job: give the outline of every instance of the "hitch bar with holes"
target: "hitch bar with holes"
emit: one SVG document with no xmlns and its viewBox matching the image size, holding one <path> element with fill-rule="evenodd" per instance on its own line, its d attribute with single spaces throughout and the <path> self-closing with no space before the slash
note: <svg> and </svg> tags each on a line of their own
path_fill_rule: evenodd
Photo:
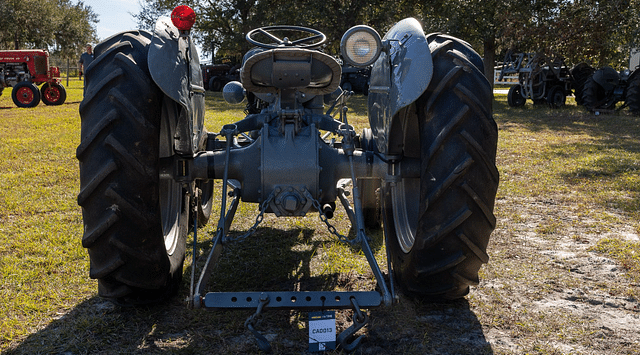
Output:
<svg viewBox="0 0 640 355">
<path fill-rule="evenodd" d="M 209 277 L 227 239 L 228 230 L 243 192 L 243 184 L 234 184 L 235 179 L 244 177 L 244 170 L 231 163 L 232 154 L 236 154 L 232 160 L 250 162 L 253 157 L 262 155 L 250 151 L 256 147 L 232 151 L 230 143 L 222 150 L 213 152 L 208 151 L 189 160 L 167 160 L 161 163 L 161 178 L 172 178 L 178 181 L 191 181 L 202 179 L 222 178 L 224 189 L 221 200 L 220 217 L 212 248 L 197 283 L 195 279 L 196 251 L 198 219 L 194 218 L 193 271 L 189 302 L 194 308 L 227 309 L 256 309 L 255 314 L 247 319 L 245 326 L 253 333 L 260 348 L 265 351 L 272 349 L 266 338 L 255 329 L 257 320 L 265 309 L 325 310 L 330 309 L 354 309 L 354 324 L 338 336 L 338 343 L 347 351 L 353 351 L 361 341 L 362 336 L 351 342 L 350 338 L 369 321 L 360 309 L 376 308 L 383 304 L 389 306 L 394 298 L 392 267 L 388 264 L 391 289 L 387 284 L 374 255 L 365 232 L 364 219 L 356 176 L 376 176 L 387 181 L 394 181 L 402 170 L 409 176 L 419 176 L 418 159 L 407 159 L 398 171 L 388 171 L 388 161 L 381 158 L 377 164 L 373 162 L 373 156 L 356 150 L 354 142 L 355 133 L 352 126 L 344 123 L 334 132 L 343 137 L 341 149 L 327 149 L 332 164 L 324 164 L 320 156 L 311 154 L 319 172 L 323 166 L 334 168 L 332 176 L 351 178 L 354 204 L 353 209 L 346 198 L 343 186 L 335 186 L 335 193 L 344 206 L 356 232 L 356 238 L 350 239 L 341 235 L 329 224 L 319 201 L 305 189 L 306 206 L 303 215 L 310 205 L 314 206 L 329 229 L 339 240 L 353 245 L 359 244 L 376 279 L 380 291 L 351 291 L 215 292 L 203 293 Z M 242 239 L 252 234 L 267 210 L 276 193 L 280 193 L 278 185 L 267 198 L 260 197 L 261 208 L 254 225 Z M 239 131 L 235 124 L 224 125 L 220 133 L 231 143 Z M 196 215 L 199 195 L 196 190 L 192 204 L 192 212 Z M 228 197 L 232 197 L 231 206 L 227 206 L 227 189 L 230 185 L 233 191 Z M 263 128 L 263 135 L 268 136 L 267 128 Z M 253 162 L 260 166 L 266 162 Z M 346 123 L 346 113 L 343 118 Z"/>
<path fill-rule="evenodd" d="M 341 309 L 349 309 L 353 308 L 351 299 L 355 298 L 359 306 L 364 309 L 379 307 L 381 304 L 381 295 L 376 291 L 333 292 L 327 291 L 304 291 L 302 292 L 211 292 L 206 294 L 203 301 L 204 307 L 214 309 L 256 309 L 260 302 L 261 297 L 268 296 L 269 302 L 264 307 L 264 309 L 276 309 L 278 308 L 300 310 Z"/>
</svg>

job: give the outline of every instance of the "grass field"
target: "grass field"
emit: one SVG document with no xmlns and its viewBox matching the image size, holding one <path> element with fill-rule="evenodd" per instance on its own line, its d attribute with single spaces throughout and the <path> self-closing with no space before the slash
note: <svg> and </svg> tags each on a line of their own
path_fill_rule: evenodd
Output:
<svg viewBox="0 0 640 355">
<path fill-rule="evenodd" d="M 97 298 L 97 282 L 89 278 L 89 256 L 81 246 L 82 216 L 75 199 L 79 189 L 78 165 L 74 152 L 80 140 L 79 104 L 82 98 L 82 81 L 71 80 L 65 105 L 22 109 L 14 107 L 8 88 L 0 98 L 0 323 L 0 352 L 21 354 L 204 353 L 244 353 L 257 351 L 242 325 L 250 312 L 208 312 L 187 309 L 182 301 L 187 294 L 185 286 L 176 300 L 162 306 L 121 311 Z M 623 112 L 612 115 L 591 116 L 569 99 L 568 106 L 558 110 L 528 104 L 518 111 L 507 107 L 505 95 L 497 95 L 494 102 L 494 115 L 499 127 L 498 167 L 501 175 L 495 213 L 500 221 L 488 251 L 492 258 L 480 275 L 491 284 L 519 277 L 546 293 L 545 280 L 557 279 L 553 268 L 533 275 L 522 268 L 536 256 L 522 256 L 524 260 L 517 261 L 509 242 L 522 233 L 531 233 L 549 242 L 565 237 L 589 243 L 589 253 L 613 258 L 621 269 L 624 280 L 614 291 L 638 302 L 640 285 L 640 120 Z M 362 253 L 334 241 L 318 218 L 283 219 L 267 216 L 258 230 L 258 235 L 245 243 L 231 245 L 224 254 L 211 283 L 214 290 L 363 289 L 375 285 Z M 542 338 L 542 342 L 524 341 L 518 345 L 522 353 L 561 353 L 543 339 L 569 338 L 572 343 L 585 344 L 593 333 L 585 330 L 555 334 L 542 326 L 546 321 L 533 315 L 503 316 L 509 309 L 508 290 L 491 304 L 479 295 L 494 293 L 480 284 L 462 304 L 455 305 L 453 313 L 462 309 L 468 327 L 485 335 L 490 328 L 503 329 L 524 338 Z M 374 339 L 370 349 L 387 349 L 390 343 L 398 353 L 422 353 L 453 340 L 436 337 L 438 329 L 423 322 L 424 314 L 432 311 L 450 315 L 449 308 L 403 297 L 403 303 L 389 310 L 381 310 L 368 335 Z M 280 334 L 274 344 L 276 353 L 302 353 L 306 347 L 305 318 L 300 312 L 283 312 L 285 320 L 270 317 L 261 327 Z M 242 107 L 224 104 L 219 94 L 207 93 L 207 126 L 211 131 L 243 117 Z M 247 230 L 256 218 L 256 206 L 241 204 L 233 229 L 235 234 Z M 366 126 L 365 98 L 352 98 L 352 123 L 361 128 Z M 537 200 L 556 206 L 556 214 L 531 216 L 523 206 Z M 511 351 L 487 340 L 467 353 L 507 353 Z M 341 233 L 349 233 L 349 223 L 340 207 L 333 222 Z M 386 266 L 381 235 L 375 234 L 373 246 L 384 270 Z M 215 221 L 202 229 L 201 238 L 208 239 L 215 230 Z M 633 344 L 623 345 L 611 353 L 632 353 Z M 568 317 L 559 327 L 576 328 L 577 320 Z M 199 244 L 199 253 L 207 253 L 208 241 Z M 339 323 L 345 325 L 347 314 L 339 313 Z M 186 264 L 184 286 L 191 274 Z"/>
</svg>

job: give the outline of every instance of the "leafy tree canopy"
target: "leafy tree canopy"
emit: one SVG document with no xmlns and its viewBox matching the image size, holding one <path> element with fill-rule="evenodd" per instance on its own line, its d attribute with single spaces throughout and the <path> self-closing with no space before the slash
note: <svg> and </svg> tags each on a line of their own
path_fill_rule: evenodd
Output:
<svg viewBox="0 0 640 355">
<path fill-rule="evenodd" d="M 281 24 L 299 25 L 319 29 L 328 36 L 327 52 L 337 55 L 341 35 L 353 25 L 366 24 L 384 34 L 392 24 L 405 17 L 415 17 L 422 21 L 426 32 L 445 32 L 466 40 L 485 58 L 487 74 L 491 73 L 494 61 L 500 61 L 508 49 L 524 52 L 544 52 L 564 56 L 570 65 L 585 61 L 595 66 L 609 65 L 622 68 L 628 61 L 629 49 L 638 45 L 640 34 L 640 0 L 528 0 L 522 1 L 500 0 L 434 0 L 427 2 L 416 0 L 385 1 L 378 0 L 294 0 L 286 2 L 271 0 L 189 0 L 185 3 L 190 5 L 199 16 L 193 34 L 207 52 L 215 50 L 217 56 L 240 56 L 250 48 L 244 37 L 249 30 L 262 26 Z M 157 17 L 162 14 L 167 14 L 176 6 L 185 2 L 177 0 L 141 0 L 142 11 L 136 16 L 141 26 L 151 29 Z"/>
<path fill-rule="evenodd" d="M 85 44 L 96 40 L 96 30 L 94 25 L 97 21 L 97 17 L 89 6 L 85 6 L 81 0 L 75 3 L 70 0 L 0 0 L 0 27 L 0 49 L 27 49 L 32 48 L 47 49 L 54 53 L 67 58 L 77 56 L 84 50 Z"/>
<path fill-rule="evenodd" d="M 168 15 L 175 6 L 186 3 L 195 10 L 198 17 L 193 30 L 195 38 L 207 52 L 215 51 L 217 57 L 241 57 L 250 47 L 244 36 L 252 29 L 263 26 L 287 24 L 315 28 L 326 34 L 328 39 L 327 51 L 333 54 L 338 54 L 340 38 L 347 29 L 357 24 L 367 24 L 379 30 L 387 27 L 401 18 L 399 14 L 402 2 L 395 3 L 383 0 L 296 0 L 285 2 L 273 0 L 195 0 L 191 1 L 167 0 L 141 0 L 142 10 L 136 17 L 141 28 L 151 29 L 159 15 Z"/>
</svg>

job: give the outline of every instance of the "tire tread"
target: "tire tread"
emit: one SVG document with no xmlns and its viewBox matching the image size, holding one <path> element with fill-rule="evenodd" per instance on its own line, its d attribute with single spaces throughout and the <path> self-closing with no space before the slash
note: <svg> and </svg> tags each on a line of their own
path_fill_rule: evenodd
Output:
<svg viewBox="0 0 640 355">
<path fill-rule="evenodd" d="M 182 258 L 175 264 L 170 259 L 165 248 L 161 222 L 158 187 L 158 142 L 163 94 L 150 78 L 146 61 L 151 34 L 144 31 L 131 31 L 113 37 L 97 45 L 94 51 L 96 58 L 86 69 L 85 96 L 79 108 L 82 121 L 81 143 L 75 151 L 80 164 L 80 178 L 81 186 L 77 202 L 83 207 L 84 233 L 82 243 L 88 249 L 91 263 L 90 276 L 99 280 L 99 296 L 116 300 L 120 303 L 147 303 L 163 299 L 175 288 L 173 284 L 182 275 Z"/>
<path fill-rule="evenodd" d="M 478 285 L 478 272 L 481 265 L 489 260 L 486 250 L 490 235 L 497 223 L 493 211 L 499 178 L 499 172 L 495 165 L 497 146 L 498 128 L 492 117 L 492 96 L 490 82 L 485 78 L 481 59 L 466 43 L 449 36 L 434 34 L 427 37 L 433 58 L 434 76 L 427 90 L 416 103 L 419 123 L 422 169 L 421 176 L 419 221 L 412 248 L 407 252 L 403 252 L 396 237 L 392 212 L 385 212 L 385 222 L 392 222 L 385 230 L 385 234 L 392 234 L 390 244 L 393 267 L 399 283 L 405 290 L 423 297 L 443 299 L 455 299 L 468 294 L 469 286 Z M 385 208 L 389 208 L 389 202 L 385 202 Z"/>
</svg>

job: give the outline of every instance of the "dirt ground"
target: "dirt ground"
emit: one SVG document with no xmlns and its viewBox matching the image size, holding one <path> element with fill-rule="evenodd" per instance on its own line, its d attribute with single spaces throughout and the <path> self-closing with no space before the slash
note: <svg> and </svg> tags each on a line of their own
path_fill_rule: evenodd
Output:
<svg viewBox="0 0 640 355">
<path fill-rule="evenodd" d="M 496 210 L 499 223 L 489 246 L 490 262 L 481 269 L 481 283 L 464 299 L 448 303 L 429 303 L 399 295 L 399 302 L 391 308 L 369 310 L 370 324 L 361 331 L 366 337 L 356 354 L 636 354 L 640 352 L 640 309 L 638 300 L 628 295 L 629 288 L 637 290 L 639 285 L 630 285 L 622 267 L 612 260 L 588 249 L 597 243 L 579 230 L 582 223 L 572 223 L 581 217 L 572 215 L 572 210 L 552 199 L 515 201 L 504 198 L 496 200 Z M 122 309 L 98 298 L 90 298 L 34 334 L 7 354 L 22 354 L 38 352 L 70 355 L 86 353 L 97 354 L 129 353 L 146 354 L 178 353 L 182 354 L 209 353 L 232 354 L 260 353 L 250 332 L 244 328 L 243 322 L 253 312 L 188 310 L 179 298 L 166 305 L 142 309 Z M 307 354 L 306 314 L 287 311 L 268 311 L 256 328 L 271 341 L 274 354 Z M 366 289 L 374 286 L 369 275 L 359 276 L 352 274 L 339 276 L 335 283 L 341 287 Z M 539 225 L 558 220 L 561 232 L 539 236 Z M 351 311 L 337 311 L 337 324 L 339 332 L 350 325 Z M 619 230 L 611 230 L 607 233 L 623 235 L 632 240 L 639 239 L 635 233 L 621 225 Z M 518 220 L 508 219 L 513 208 L 518 208 Z"/>
<path fill-rule="evenodd" d="M 483 304 L 498 304 L 505 308 L 500 314 L 515 319 L 503 322 L 508 327 L 500 327 L 501 321 L 482 322 L 485 339 L 496 353 L 528 353 L 532 352 L 566 354 L 640 354 L 640 309 L 638 300 L 628 294 L 631 288 L 637 293 L 639 285 L 631 284 L 620 264 L 590 249 L 601 239 L 610 236 L 623 236 L 631 241 L 639 241 L 638 235 L 632 229 L 620 224 L 617 229 L 601 234 L 588 233 L 581 229 L 589 223 L 573 212 L 571 207 L 550 199 L 526 201 L 511 201 L 497 200 L 496 211 L 518 208 L 522 221 L 503 219 L 498 223 L 502 226 L 495 231 L 489 252 L 495 256 L 488 266 L 488 274 L 471 296 L 483 311 L 481 318 L 485 317 Z M 555 221 L 561 228 L 550 237 L 542 236 L 535 232 L 539 224 Z M 522 277 L 491 277 L 490 274 L 510 273 L 510 268 L 523 270 L 514 273 Z"/>
</svg>

